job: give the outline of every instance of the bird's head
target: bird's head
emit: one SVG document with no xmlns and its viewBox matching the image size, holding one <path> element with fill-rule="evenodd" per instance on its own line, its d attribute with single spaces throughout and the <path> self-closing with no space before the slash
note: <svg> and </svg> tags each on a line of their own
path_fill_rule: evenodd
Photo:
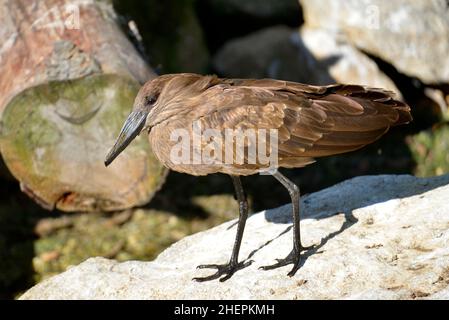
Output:
<svg viewBox="0 0 449 320">
<path fill-rule="evenodd" d="M 162 76 L 149 81 L 142 86 L 135 99 L 132 111 L 127 118 L 114 145 L 105 158 L 105 166 L 108 166 L 130 143 L 146 127 L 147 119 L 149 115 L 156 105 L 160 94 L 167 79 Z"/>
</svg>

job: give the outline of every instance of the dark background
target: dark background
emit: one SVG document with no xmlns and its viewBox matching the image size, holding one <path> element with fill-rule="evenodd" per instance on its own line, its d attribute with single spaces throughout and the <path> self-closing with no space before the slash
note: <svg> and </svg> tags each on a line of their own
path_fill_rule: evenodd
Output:
<svg viewBox="0 0 449 320">
<path fill-rule="evenodd" d="M 203 230 L 237 216 L 237 207 L 234 202 L 232 184 L 229 177 L 218 174 L 204 177 L 194 177 L 171 172 L 162 188 L 150 203 L 143 207 L 115 213 L 68 214 L 43 210 L 20 191 L 18 184 L 7 173 L 0 177 L 0 298 L 14 298 L 37 281 L 62 271 L 71 264 L 77 264 L 91 256 L 103 256 L 120 260 L 135 259 L 151 260 L 169 244 L 191 233 Z M 121 26 L 151 66 L 160 74 L 180 72 L 214 73 L 224 77 L 242 76 L 252 77 L 254 70 L 249 70 L 245 75 L 245 66 L 238 65 L 223 72 L 217 68 L 217 56 L 228 41 L 281 25 L 294 31 L 304 23 L 301 8 L 296 0 L 269 1 L 247 1 L 203 0 L 133 1 L 113 0 L 114 7 L 119 14 Z M 375 174 L 412 174 L 421 176 L 440 175 L 448 172 L 447 149 L 449 130 L 446 122 L 447 116 L 425 92 L 426 86 L 419 80 L 400 73 L 395 67 L 377 57 L 368 55 L 395 84 L 411 107 L 415 122 L 405 127 L 394 128 L 379 141 L 359 151 L 323 159 L 304 169 L 282 171 L 300 186 L 302 194 L 313 192 L 355 176 Z M 243 178 L 253 212 L 279 206 L 290 201 L 287 191 L 271 177 L 258 175 Z M 129 20 L 136 22 L 142 38 L 140 43 L 128 29 Z M 267 46 L 266 51 L 273 50 L 277 49 Z M 288 66 L 289 60 L 284 58 L 283 62 Z"/>
</svg>

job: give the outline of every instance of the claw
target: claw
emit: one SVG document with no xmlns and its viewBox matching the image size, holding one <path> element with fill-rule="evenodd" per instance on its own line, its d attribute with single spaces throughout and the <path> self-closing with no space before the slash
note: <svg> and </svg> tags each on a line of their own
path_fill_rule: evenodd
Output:
<svg viewBox="0 0 449 320">
<path fill-rule="evenodd" d="M 225 264 L 206 264 L 197 266 L 197 269 L 204 269 L 208 268 L 217 269 L 217 272 L 209 276 L 203 277 L 194 277 L 192 280 L 199 282 L 210 281 L 219 278 L 220 282 L 225 281 L 232 277 L 235 272 L 248 266 L 254 261 L 252 260 L 246 261 L 235 264 L 231 263 Z M 219 277 L 224 276 L 221 278 Z"/>
<path fill-rule="evenodd" d="M 266 270 L 270 270 L 285 266 L 290 264 L 294 264 L 292 269 L 287 275 L 290 277 L 294 276 L 297 271 L 299 270 L 301 261 L 300 258 L 300 253 L 301 251 L 308 250 L 314 247 L 315 246 L 311 246 L 307 247 L 301 247 L 301 249 L 299 253 L 294 250 L 291 251 L 286 258 L 280 259 L 276 259 L 276 263 L 272 265 L 264 266 L 259 267 L 259 269 Z"/>
<path fill-rule="evenodd" d="M 298 263 L 295 263 L 291 271 L 287 274 L 289 277 L 293 277 L 295 274 L 299 269 L 299 260 Z"/>
<path fill-rule="evenodd" d="M 270 270 L 285 266 L 289 264 L 294 263 L 294 261 L 287 257 L 288 258 L 282 259 L 274 259 L 277 261 L 276 263 L 272 265 L 264 266 L 259 267 L 259 269 L 266 270 Z"/>
<path fill-rule="evenodd" d="M 198 269 L 213 268 L 219 269 L 221 266 L 225 266 L 226 265 L 210 264 L 206 264 L 202 265 L 198 265 L 197 268 Z"/>
</svg>

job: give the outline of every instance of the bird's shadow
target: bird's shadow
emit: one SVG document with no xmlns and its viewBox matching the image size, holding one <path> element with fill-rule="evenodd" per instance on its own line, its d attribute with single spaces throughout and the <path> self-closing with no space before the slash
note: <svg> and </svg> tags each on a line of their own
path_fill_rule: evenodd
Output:
<svg viewBox="0 0 449 320">
<path fill-rule="evenodd" d="M 411 184 L 416 178 L 412 176 L 404 175 L 395 178 L 396 183 L 392 183 L 393 180 L 387 176 L 374 176 L 369 179 L 360 177 L 346 181 L 335 186 L 310 195 L 304 196 L 301 202 L 301 211 L 302 219 L 323 219 L 328 218 L 337 214 L 344 214 L 345 220 L 339 229 L 326 235 L 321 239 L 319 243 L 315 244 L 309 249 L 302 253 L 301 265 L 302 267 L 309 257 L 321 252 L 320 250 L 325 246 L 328 241 L 340 234 L 358 222 L 358 220 L 353 214 L 354 210 L 394 199 L 412 197 L 410 196 L 419 195 L 442 186 L 449 184 L 449 175 L 447 175 L 424 179 L 420 179 L 411 186 Z M 264 211 L 265 218 L 268 222 L 287 224 L 292 223 L 292 218 L 291 205 L 286 205 L 279 208 Z M 293 225 L 289 225 L 286 229 L 251 252 L 245 260 L 249 260 L 259 251 L 290 231 Z M 378 189 L 378 193 L 370 194 L 370 190 Z"/>
</svg>

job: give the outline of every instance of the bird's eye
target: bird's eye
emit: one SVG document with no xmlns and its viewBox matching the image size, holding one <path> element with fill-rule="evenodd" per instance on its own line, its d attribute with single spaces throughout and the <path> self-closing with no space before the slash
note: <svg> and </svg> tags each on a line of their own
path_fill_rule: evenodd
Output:
<svg viewBox="0 0 449 320">
<path fill-rule="evenodd" d="M 150 105 L 154 104 L 157 100 L 158 97 L 154 95 L 149 95 L 151 96 L 146 96 L 145 99 L 145 103 L 146 105 Z"/>
</svg>

